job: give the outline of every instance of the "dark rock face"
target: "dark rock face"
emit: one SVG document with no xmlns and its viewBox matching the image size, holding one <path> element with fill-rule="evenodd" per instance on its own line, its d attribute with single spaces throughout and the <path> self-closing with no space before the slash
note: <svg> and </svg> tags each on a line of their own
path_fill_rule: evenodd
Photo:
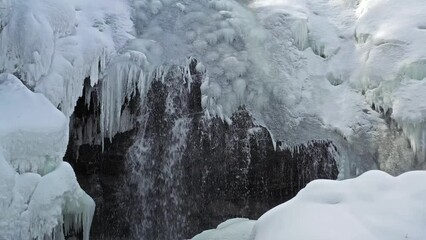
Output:
<svg viewBox="0 0 426 240">
<path fill-rule="evenodd" d="M 290 149 L 278 147 L 275 152 L 273 141 L 266 127 L 254 125 L 254 120 L 244 106 L 239 108 L 232 116 L 232 124 L 228 124 L 220 119 L 206 117 L 201 106 L 201 92 L 200 88 L 203 74 L 195 70 L 196 61 L 190 65 L 191 76 L 185 75 L 183 69 L 175 67 L 163 76 L 156 76 L 142 106 L 135 107 L 131 104 L 137 122 L 132 130 L 115 136 L 111 143 L 107 143 L 103 152 L 97 141 L 88 142 L 77 140 L 75 131 L 71 132 L 68 159 L 79 159 L 72 161 L 82 186 L 97 201 L 97 210 L 92 228 L 92 239 L 182 239 L 189 238 L 206 229 L 212 228 L 227 219 L 235 217 L 246 217 L 255 219 L 271 208 L 290 199 L 309 182 L 315 179 L 336 179 L 338 174 L 335 158 L 336 149 L 332 143 L 327 141 L 316 141 Z M 96 122 L 100 118 L 95 104 L 89 108 L 82 102 L 77 106 L 72 123 L 72 129 L 82 129 L 90 121 Z M 97 94 L 92 94 L 92 98 L 96 98 Z"/>
</svg>

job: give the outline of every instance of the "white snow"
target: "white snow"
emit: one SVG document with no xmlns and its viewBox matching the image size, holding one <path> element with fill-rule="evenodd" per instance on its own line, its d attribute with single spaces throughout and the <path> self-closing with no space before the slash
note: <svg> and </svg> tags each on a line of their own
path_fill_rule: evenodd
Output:
<svg viewBox="0 0 426 240">
<path fill-rule="evenodd" d="M 49 172 L 59 165 L 65 153 L 68 141 L 68 121 L 65 116 L 50 103 L 42 94 L 34 93 L 27 89 L 15 76 L 8 74 L 0 74 L 0 145 L 6 158 L 11 165 L 21 173 L 26 172 L 36 172 L 42 174 Z"/>
<path fill-rule="evenodd" d="M 0 213 L 0 239 L 62 239 L 72 225 L 75 230 L 83 229 L 84 239 L 88 239 L 91 222 L 95 208 L 95 202 L 80 188 L 73 170 L 69 164 L 62 161 L 68 142 L 68 119 L 58 110 L 41 93 L 33 93 L 23 85 L 21 81 L 11 74 L 0 74 Z M 61 231 L 64 224 L 65 232 Z"/>
<path fill-rule="evenodd" d="M 251 230 L 256 222 L 248 219 L 240 219 L 232 219 L 228 220 L 223 223 L 219 224 L 216 229 L 207 230 L 199 234 L 192 238 L 192 240 L 249 240 Z"/>
<path fill-rule="evenodd" d="M 277 240 L 281 239 L 322 240 L 346 239 L 385 240 L 407 239 L 420 240 L 426 238 L 426 204 L 426 187 L 423 183 L 426 179 L 426 172 L 422 171 L 405 173 L 395 178 L 383 172 L 377 171 L 370 171 L 357 178 L 343 181 L 317 180 L 309 184 L 293 199 L 267 212 L 257 221 L 252 231 L 251 240 Z"/>
</svg>

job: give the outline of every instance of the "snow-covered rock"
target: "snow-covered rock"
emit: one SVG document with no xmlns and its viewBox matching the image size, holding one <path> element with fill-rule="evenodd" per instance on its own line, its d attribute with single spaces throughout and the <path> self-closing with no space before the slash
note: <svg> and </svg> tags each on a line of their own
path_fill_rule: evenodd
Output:
<svg viewBox="0 0 426 240">
<path fill-rule="evenodd" d="M 426 238 L 426 204 L 426 188 L 423 183 L 426 179 L 426 171 L 408 172 L 395 178 L 381 171 L 370 171 L 357 178 L 341 181 L 317 180 L 309 184 L 293 199 L 267 212 L 257 221 L 252 231 L 251 240 L 282 240 L 287 239 L 314 240 L 336 240 L 340 239 L 353 240 L 357 239 L 374 240 L 386 240 L 409 239 L 421 240 Z"/>
<path fill-rule="evenodd" d="M 50 103 L 48 99 L 41 94 L 32 92 L 23 85 L 21 81 L 11 74 L 0 74 L 0 147 L 5 157 L 13 168 L 21 173 L 28 172 L 33 172 L 41 174 L 45 174 L 53 170 L 60 164 L 65 153 L 68 141 L 68 121 L 65 116 Z"/>
<path fill-rule="evenodd" d="M 0 74 L 0 213 L 0 239 L 61 239 L 70 232 L 84 230 L 84 239 L 88 239 L 92 217 L 94 213 L 95 205 L 94 201 L 80 188 L 73 170 L 69 164 L 62 161 L 68 142 L 68 121 L 64 114 L 58 110 L 41 94 L 32 92 L 23 85 L 21 81 L 11 74 Z"/>
</svg>

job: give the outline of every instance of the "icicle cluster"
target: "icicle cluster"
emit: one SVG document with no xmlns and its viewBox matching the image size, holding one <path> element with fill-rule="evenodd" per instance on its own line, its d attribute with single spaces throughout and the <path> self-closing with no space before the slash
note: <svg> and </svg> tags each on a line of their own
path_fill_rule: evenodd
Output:
<svg viewBox="0 0 426 240">
<path fill-rule="evenodd" d="M 106 72 L 102 84 L 101 108 L 100 125 L 102 139 L 107 138 L 111 140 L 114 135 L 118 132 L 122 132 L 131 128 L 124 120 L 129 119 L 129 117 L 123 113 L 122 108 L 125 101 L 129 101 L 138 94 L 142 95 L 141 99 L 143 99 L 149 87 L 149 79 L 150 79 L 147 68 L 148 66 L 147 58 L 143 53 L 134 51 L 129 51 L 120 56 L 115 59 Z"/>
</svg>

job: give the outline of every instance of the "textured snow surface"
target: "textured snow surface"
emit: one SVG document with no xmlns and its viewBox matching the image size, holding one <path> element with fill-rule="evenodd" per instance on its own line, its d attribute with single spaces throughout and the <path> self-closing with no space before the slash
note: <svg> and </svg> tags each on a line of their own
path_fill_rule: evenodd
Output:
<svg viewBox="0 0 426 240">
<path fill-rule="evenodd" d="M 73 170 L 69 164 L 62 161 L 68 142 L 68 119 L 58 110 L 41 94 L 32 92 L 23 85 L 21 81 L 11 74 L 0 74 L 0 229 L 0 239 L 61 239 L 71 230 L 76 231 L 83 230 L 85 239 L 88 239 L 92 217 L 94 213 L 95 205 L 94 201 L 80 188 Z M 64 224 L 65 232 L 61 229 Z"/>
<path fill-rule="evenodd" d="M 426 187 L 423 183 L 426 179 L 426 172 L 422 171 L 405 173 L 395 178 L 383 172 L 377 171 L 370 171 L 357 178 L 341 181 L 317 180 L 309 184 L 293 199 L 267 212 L 256 222 L 250 240 L 278 240 L 282 239 L 319 240 L 331 240 L 338 239 L 353 240 L 357 239 L 374 240 L 388 240 L 407 239 L 420 240 L 426 238 L 426 204 Z"/>
<path fill-rule="evenodd" d="M 205 231 L 192 239 L 197 240 L 229 239 L 238 240 L 356 240 L 360 239 L 367 240 L 393 240 L 406 239 L 421 240 L 426 239 L 426 207 L 425 203 L 426 199 L 426 171 L 420 171 L 409 172 L 396 177 L 392 176 L 380 171 L 370 171 L 356 178 L 342 181 L 317 180 L 310 183 L 291 200 L 270 210 L 256 221 L 237 219 L 228 220 L 216 229 Z"/>
</svg>

